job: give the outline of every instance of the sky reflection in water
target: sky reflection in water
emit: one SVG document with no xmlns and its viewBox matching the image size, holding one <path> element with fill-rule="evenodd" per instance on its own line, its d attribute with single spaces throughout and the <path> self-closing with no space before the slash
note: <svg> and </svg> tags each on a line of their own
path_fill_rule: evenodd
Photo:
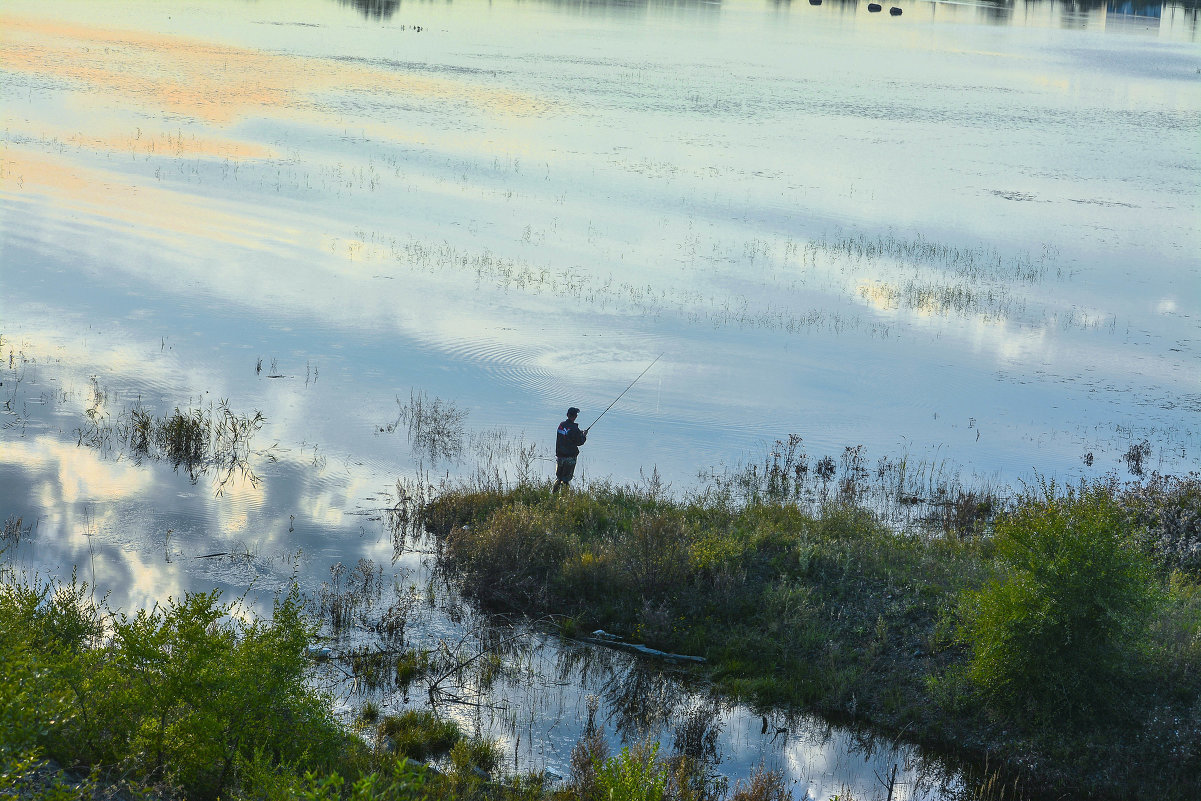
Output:
<svg viewBox="0 0 1201 801">
<path fill-rule="evenodd" d="M 758 459 L 769 442 L 797 432 L 814 458 L 862 443 L 870 459 L 903 456 L 966 482 L 1102 475 L 1145 439 L 1158 470 L 1197 469 L 1199 252 L 1200 100 L 1196 13 L 1171 4 L 1137 17 L 1134 7 L 902 3 L 904 16 L 870 15 L 861 4 L 350 4 L 326 2 L 203 5 L 7 2 L 0 16 L 4 137 L 0 157 L 0 334 L 3 340 L 0 512 L 34 524 L 13 555 L 31 569 L 63 575 L 76 568 L 126 609 L 213 585 L 258 603 L 296 575 L 313 592 L 336 561 L 391 563 L 393 542 L 381 510 L 395 501 L 395 479 L 435 481 L 488 464 L 514 478 L 522 469 L 514 441 L 537 446 L 533 468 L 550 476 L 550 430 L 571 404 L 589 421 L 660 352 L 664 358 L 598 426 L 581 461 L 582 478 L 636 481 L 653 467 L 681 491 L 704 469 Z M 136 403 L 164 416 L 174 408 L 215 408 L 266 414 L 252 466 L 259 481 L 215 482 L 121 450 L 78 445 L 89 414 L 113 422 Z M 796 732 L 766 746 L 757 717 L 741 709 L 723 729 L 727 765 L 794 764 L 793 777 L 830 758 L 869 789 L 874 779 L 841 751 L 810 750 Z M 469 412 L 463 460 L 434 463 L 388 427 L 415 390 Z M 561 766 L 578 729 L 564 725 L 560 739 L 530 727 L 521 759 Z M 426 636 L 442 636 L 462 625 L 433 615 Z M 578 717 L 582 697 L 576 684 L 558 703 Z M 565 656 L 547 648 L 547 672 Z M 809 785 L 836 793 L 838 778 Z"/>
</svg>

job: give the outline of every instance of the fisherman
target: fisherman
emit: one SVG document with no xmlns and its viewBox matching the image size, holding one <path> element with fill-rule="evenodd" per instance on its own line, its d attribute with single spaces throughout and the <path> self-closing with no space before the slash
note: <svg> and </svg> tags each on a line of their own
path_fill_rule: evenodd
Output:
<svg viewBox="0 0 1201 801">
<path fill-rule="evenodd" d="M 573 477 L 579 451 L 579 446 L 586 442 L 587 432 L 579 427 L 576 421 L 580 409 L 571 406 L 567 411 L 567 418 L 558 426 L 556 441 L 556 459 L 557 463 L 556 480 L 551 493 L 557 493 L 560 489 L 569 488 L 569 484 Z"/>
</svg>

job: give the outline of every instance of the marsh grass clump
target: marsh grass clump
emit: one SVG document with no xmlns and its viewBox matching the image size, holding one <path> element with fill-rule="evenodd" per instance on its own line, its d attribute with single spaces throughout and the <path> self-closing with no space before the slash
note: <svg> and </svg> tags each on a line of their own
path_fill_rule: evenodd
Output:
<svg viewBox="0 0 1201 801">
<path fill-rule="evenodd" d="M 478 771 L 488 774 L 495 770 L 502 758 L 502 752 L 496 741 L 488 739 L 469 739 L 463 738 L 454 744 L 449 753 L 450 761 L 456 773 L 463 774 Z"/>
<path fill-rule="evenodd" d="M 898 530 L 917 527 L 929 533 L 967 537 L 980 533 L 1008 502 L 999 490 L 983 481 L 966 488 L 953 468 L 936 456 L 917 459 L 905 453 L 898 457 L 882 456 L 874 463 L 869 462 L 864 446 L 845 446 L 836 459 L 831 453 L 815 459 L 806 452 L 803 438 L 793 433 L 770 446 L 762 462 L 741 463 L 731 468 L 702 472 L 701 477 L 705 483 L 698 495 L 706 503 L 728 506 L 773 505 L 796 506 L 817 517 L 827 505 L 851 505 L 869 508 L 880 521 Z"/>
<path fill-rule="evenodd" d="M 777 772 L 769 771 L 761 764 L 749 778 L 737 780 L 730 801 L 791 801 L 792 795 L 782 775 Z M 846 795 L 838 795 L 840 801 L 852 801 Z"/>
<path fill-rule="evenodd" d="M 406 690 L 414 682 L 432 673 L 434 667 L 430 651 L 426 649 L 410 649 L 400 654 L 397 659 L 395 667 L 395 681 L 397 686 Z"/>
<path fill-rule="evenodd" d="M 104 451 L 122 446 L 139 459 L 165 459 L 177 469 L 184 468 L 193 480 L 206 473 L 212 473 L 219 492 L 235 477 L 245 478 L 251 485 L 257 485 L 259 478 L 251 468 L 252 457 L 256 454 L 252 446 L 253 438 L 267 420 L 260 411 L 249 415 L 234 412 L 225 400 L 209 408 L 177 408 L 161 419 L 139 404 L 124 410 L 114 419 L 102 408 L 108 396 L 95 384 L 93 398 L 104 397 L 87 410 L 88 422 L 76 429 L 78 443 Z M 268 449 L 266 456 L 273 459 Z"/>
<path fill-rule="evenodd" d="M 191 466 L 199 464 L 208 450 L 210 445 L 211 417 L 200 409 L 194 409 L 183 412 L 177 407 L 174 412 L 157 424 L 155 438 L 169 460 L 177 466 L 181 464 Z M 140 440 L 140 429 L 150 424 L 145 422 L 145 418 L 139 417 L 136 421 L 135 431 Z"/>
<path fill-rule="evenodd" d="M 158 437 L 158 424 L 150 412 L 139 406 L 129 409 L 129 417 L 127 438 L 130 450 L 136 455 L 148 455 Z"/>
<path fill-rule="evenodd" d="M 716 762 L 718 757 L 718 738 L 722 727 L 719 707 L 715 702 L 697 704 L 692 710 L 684 714 L 675 730 L 673 745 L 675 752 L 699 763 L 712 764 Z"/>
<path fill-rule="evenodd" d="M 367 559 L 360 559 L 354 568 L 348 568 L 340 562 L 330 566 L 330 580 L 323 583 L 319 590 L 317 600 L 319 617 L 328 624 L 333 635 L 338 637 L 355 619 L 361 619 L 366 625 L 365 610 L 373 606 L 382 594 L 382 567 Z"/>
<path fill-rule="evenodd" d="M 430 710 L 408 710 L 400 714 L 386 716 L 378 726 L 378 734 L 396 754 L 421 761 L 448 753 L 464 736 L 453 721 L 441 719 Z"/>
<path fill-rule="evenodd" d="M 421 520 L 416 512 L 429 500 L 434 497 L 435 489 L 426 476 L 422 474 L 414 478 L 401 477 L 396 480 L 394 502 L 386 511 L 386 521 L 393 540 L 394 550 L 398 556 L 409 541 L 421 535 Z"/>
<path fill-rule="evenodd" d="M 18 545 L 23 537 L 28 535 L 33 530 L 33 524 L 24 525 L 24 517 L 11 515 L 5 519 L 2 527 L 0 527 L 0 543 L 4 544 L 0 551 L 1 554 L 4 548 Z"/>
<path fill-rule="evenodd" d="M 436 397 L 431 400 L 424 391 L 414 390 L 407 403 L 402 403 L 399 397 L 395 400 L 399 409 L 397 420 L 384 429 L 390 432 L 402 423 L 407 426 L 409 442 L 419 451 L 434 461 L 443 460 L 455 461 L 462 455 L 464 440 L 464 422 L 469 412 L 457 408 L 453 402 Z"/>
<path fill-rule="evenodd" d="M 252 415 L 239 414 L 230 409 L 226 400 L 221 400 L 212 422 L 213 454 L 218 466 L 231 471 L 248 464 L 252 452 L 251 443 L 254 436 L 266 422 L 266 417 L 258 410 Z"/>
<path fill-rule="evenodd" d="M 362 725 L 376 724 L 379 720 L 380 712 L 378 704 L 373 701 L 366 701 L 359 709 L 355 717 L 357 722 Z"/>
<path fill-rule="evenodd" d="M 417 602 L 417 598 L 411 587 L 405 588 L 398 583 L 393 585 L 396 599 L 378 618 L 371 627 L 380 637 L 386 646 L 394 650 L 400 647 L 404 643 L 406 628 L 412 611 Z"/>
<path fill-rule="evenodd" d="M 1152 451 L 1149 441 L 1145 439 L 1140 442 L 1131 444 L 1126 453 L 1122 455 L 1121 459 L 1126 465 L 1131 475 L 1138 477 L 1142 477 L 1145 473 L 1144 463 L 1150 458 Z"/>
<path fill-rule="evenodd" d="M 341 659 L 349 665 L 356 687 L 360 691 L 374 691 L 391 687 L 396 676 L 395 665 L 396 655 L 364 645 L 348 650 Z"/>
<path fill-rule="evenodd" d="M 946 492 L 936 493 L 936 500 L 930 504 L 930 510 L 923 519 L 925 523 L 942 531 L 944 535 L 964 538 L 982 535 L 1002 508 L 998 496 L 992 490 L 961 489 L 956 492 Z"/>
</svg>

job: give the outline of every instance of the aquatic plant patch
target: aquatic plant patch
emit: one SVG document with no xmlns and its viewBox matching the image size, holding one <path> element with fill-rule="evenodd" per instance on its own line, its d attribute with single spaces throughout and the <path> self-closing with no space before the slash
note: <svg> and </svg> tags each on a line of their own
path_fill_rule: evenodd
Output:
<svg viewBox="0 0 1201 801">
<path fill-rule="evenodd" d="M 107 393 L 93 377 L 91 393 L 93 401 L 85 411 L 87 421 L 74 430 L 78 445 L 85 445 L 107 453 L 116 448 L 126 450 L 137 459 L 166 460 L 177 470 L 183 469 L 193 480 L 210 473 L 219 494 L 234 478 L 241 478 L 253 486 L 258 484 L 259 478 L 252 468 L 253 457 L 260 455 L 269 460 L 273 458 L 269 451 L 261 454 L 252 447 L 254 438 L 267 421 L 260 410 L 251 415 L 235 412 L 225 399 L 208 407 L 177 408 L 161 418 L 139 404 L 124 409 L 114 416 L 105 407 L 108 401 Z"/>
</svg>

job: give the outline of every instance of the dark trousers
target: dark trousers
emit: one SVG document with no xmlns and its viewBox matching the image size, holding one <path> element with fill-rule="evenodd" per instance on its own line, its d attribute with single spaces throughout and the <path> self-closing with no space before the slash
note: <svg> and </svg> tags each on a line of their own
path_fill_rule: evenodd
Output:
<svg viewBox="0 0 1201 801">
<path fill-rule="evenodd" d="M 557 492 L 561 486 L 567 486 L 573 477 L 577 460 L 577 457 L 557 457 L 556 482 L 554 486 L 554 491 Z"/>
</svg>

